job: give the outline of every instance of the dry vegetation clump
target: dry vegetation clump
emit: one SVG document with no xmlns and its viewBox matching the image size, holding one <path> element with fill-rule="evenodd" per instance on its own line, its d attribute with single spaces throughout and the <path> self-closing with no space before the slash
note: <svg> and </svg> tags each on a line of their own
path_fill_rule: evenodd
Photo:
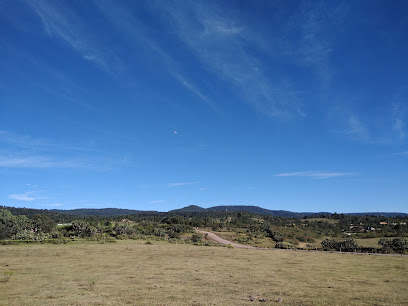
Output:
<svg viewBox="0 0 408 306">
<path fill-rule="evenodd" d="M 7 270 L 3 272 L 3 276 L 4 277 L 0 278 L 0 282 L 7 282 L 9 281 L 11 277 L 14 273 L 13 271 L 7 271 Z"/>
<path fill-rule="evenodd" d="M 408 257 L 375 256 L 277 250 L 254 250 L 220 247 L 209 247 L 157 242 L 149 245 L 133 240 L 124 240 L 114 244 L 95 244 L 37 245 L 0 246 L 0 276 L 9 271 L 15 272 L 7 282 L 0 282 L 0 305 L 208 305 L 234 305 L 275 304 L 280 301 L 282 305 L 405 305 L 408 300 Z"/>
</svg>

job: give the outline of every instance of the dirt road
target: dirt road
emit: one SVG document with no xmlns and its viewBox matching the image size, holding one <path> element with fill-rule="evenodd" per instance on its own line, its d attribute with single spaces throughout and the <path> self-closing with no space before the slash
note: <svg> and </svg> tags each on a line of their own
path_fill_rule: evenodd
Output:
<svg viewBox="0 0 408 306">
<path fill-rule="evenodd" d="M 230 245 L 236 248 L 253 249 L 259 249 L 256 247 L 254 247 L 240 244 L 229 241 L 220 237 L 214 233 L 200 230 L 196 229 L 196 232 L 202 234 L 208 234 L 208 238 L 209 238 L 221 244 Z"/>
<path fill-rule="evenodd" d="M 220 237 L 214 233 L 206 231 L 195 229 L 196 232 L 202 234 L 208 234 L 208 238 L 209 238 L 221 244 L 228 245 L 230 245 L 236 248 L 250 249 L 267 250 L 277 250 L 279 249 L 271 248 L 263 248 L 244 245 L 229 241 Z M 387 256 L 399 256 L 408 257 L 408 254 L 398 254 L 394 253 L 390 254 L 376 253 L 368 253 L 348 252 L 328 251 L 324 251 L 318 250 L 320 251 L 310 250 L 311 251 L 305 250 L 296 250 L 295 248 L 295 251 L 304 252 L 312 252 L 333 253 L 345 254 L 362 255 L 366 255 Z"/>
</svg>

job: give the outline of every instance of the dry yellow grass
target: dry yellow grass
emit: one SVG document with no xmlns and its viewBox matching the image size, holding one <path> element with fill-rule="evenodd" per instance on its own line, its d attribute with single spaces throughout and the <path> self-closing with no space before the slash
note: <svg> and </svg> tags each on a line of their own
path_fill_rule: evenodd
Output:
<svg viewBox="0 0 408 306">
<path fill-rule="evenodd" d="M 0 279 L 6 271 L 14 271 L 8 282 L 0 282 L 0 305 L 204 305 L 253 305 L 248 296 L 258 295 L 268 300 L 265 304 L 275 304 L 278 299 L 282 299 L 282 305 L 401 305 L 408 302 L 408 257 L 395 257 L 306 252 L 278 250 L 265 251 L 261 250 L 231 249 L 223 247 L 203 247 L 181 244 L 177 245 L 164 243 L 151 245 L 142 245 L 140 241 L 127 240 L 112 244 L 90 244 L 0 246 Z"/>
<path fill-rule="evenodd" d="M 363 247 L 372 248 L 379 248 L 382 246 L 378 245 L 380 238 L 368 238 L 364 239 L 355 239 L 359 246 Z"/>
</svg>

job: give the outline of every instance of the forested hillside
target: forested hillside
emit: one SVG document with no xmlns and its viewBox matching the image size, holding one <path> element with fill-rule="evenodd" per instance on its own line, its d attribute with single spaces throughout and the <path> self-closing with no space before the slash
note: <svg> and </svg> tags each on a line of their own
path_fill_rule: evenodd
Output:
<svg viewBox="0 0 408 306">
<path fill-rule="evenodd" d="M 379 247 L 371 246 L 370 250 L 379 249 L 385 251 L 404 251 L 407 246 L 406 237 L 408 237 L 408 217 L 367 216 L 323 213 L 319 215 L 290 218 L 236 211 L 187 209 L 165 213 L 153 212 L 140 212 L 124 215 L 108 216 L 111 210 L 96 210 L 107 214 L 84 216 L 62 214 L 55 211 L 2 207 L 0 211 L 0 240 L 7 240 L 9 244 L 14 241 L 36 241 L 41 242 L 48 241 L 65 243 L 73 239 L 87 239 L 99 241 L 115 241 L 115 239 L 146 239 L 189 242 L 201 244 L 210 242 L 194 232 L 194 228 L 205 228 L 235 240 L 240 243 L 251 245 L 264 245 L 283 248 L 317 248 L 343 250 L 357 249 L 364 250 L 355 239 L 377 239 Z M 129 210 L 114 210 L 113 213 L 122 212 L 129 212 Z M 84 211 L 89 214 L 89 210 Z"/>
</svg>

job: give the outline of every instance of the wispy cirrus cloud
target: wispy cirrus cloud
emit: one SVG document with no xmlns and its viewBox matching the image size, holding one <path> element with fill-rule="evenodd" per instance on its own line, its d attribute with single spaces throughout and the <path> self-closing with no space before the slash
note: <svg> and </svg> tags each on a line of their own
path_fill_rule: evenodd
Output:
<svg viewBox="0 0 408 306">
<path fill-rule="evenodd" d="M 177 182 L 175 183 L 168 183 L 167 186 L 170 187 L 176 187 L 185 186 L 197 184 L 201 183 L 199 182 Z"/>
<path fill-rule="evenodd" d="M 395 143 L 403 143 L 407 136 L 407 127 L 406 123 L 408 119 L 407 115 L 408 111 L 406 104 L 408 97 L 408 87 L 399 87 L 394 94 L 383 101 L 386 107 L 379 112 L 367 113 L 356 110 L 345 109 L 340 107 L 336 107 L 335 113 L 341 120 L 344 129 L 337 132 L 348 136 L 353 139 L 370 144 L 378 144 L 387 145 Z M 355 100 L 359 104 L 363 104 L 367 98 L 361 97 Z"/>
<path fill-rule="evenodd" d="M 39 0 L 35 1 L 28 1 L 26 2 L 35 12 L 39 17 L 47 34 L 53 37 L 57 37 L 66 43 L 70 47 L 81 55 L 83 59 L 92 62 L 102 69 L 108 72 L 113 73 L 118 70 L 123 66 L 118 56 L 105 44 L 96 40 L 96 36 L 91 34 L 92 30 L 83 21 L 83 19 L 78 17 L 74 10 L 62 2 L 54 2 Z"/>
<path fill-rule="evenodd" d="M 260 111 L 272 117 L 284 117 L 294 113 L 305 116 L 296 90 L 290 86 L 291 82 L 269 79 L 263 69 L 262 61 L 251 53 L 248 49 L 261 48 L 252 40 L 251 30 L 240 22 L 227 14 L 215 5 L 209 5 L 198 2 L 184 2 L 180 5 L 169 2 L 159 2 L 158 7 L 166 13 L 165 17 L 168 21 L 168 25 L 191 52 L 202 64 L 203 68 L 214 74 L 244 95 L 244 100 L 250 103 Z"/>
<path fill-rule="evenodd" d="M 330 123 L 342 127 L 340 128 L 331 130 L 331 132 L 342 136 L 357 142 L 367 144 L 386 145 L 392 143 L 392 137 L 389 126 L 385 126 L 381 120 L 373 120 L 373 117 L 368 116 L 347 110 L 341 109 L 336 109 L 331 118 L 333 122 Z M 377 128 L 380 126 L 384 127 L 381 129 Z"/>
<path fill-rule="evenodd" d="M 310 171 L 305 171 L 303 172 L 296 172 L 280 173 L 275 175 L 275 176 L 280 177 L 310 177 L 316 179 L 325 179 L 339 177 L 346 176 L 350 176 L 357 175 L 357 173 L 349 172 L 330 172 Z"/>
<path fill-rule="evenodd" d="M 0 156 L 0 167 L 7 168 L 80 168 L 89 166 L 85 162 L 77 160 L 61 160 L 50 157 L 44 156 L 26 156 L 16 157 L 4 156 Z"/>
<path fill-rule="evenodd" d="M 32 201 L 36 200 L 36 198 L 32 196 L 27 193 L 23 194 L 11 194 L 7 197 L 10 199 L 21 201 Z"/>
<path fill-rule="evenodd" d="M 406 139 L 407 131 L 406 123 L 407 115 L 406 117 L 407 111 L 406 101 L 408 100 L 408 85 L 407 87 L 400 89 L 393 99 L 392 108 L 392 128 L 395 133 L 400 140 Z"/>
<path fill-rule="evenodd" d="M 214 110 L 214 106 L 212 102 L 195 86 L 190 82 L 185 79 L 182 75 L 176 72 L 172 72 L 172 74 L 180 83 L 182 85 L 190 91 L 196 95 L 202 100 L 212 107 Z"/>
<path fill-rule="evenodd" d="M 184 87 L 212 108 L 214 109 L 214 105 L 211 101 L 192 81 L 188 79 L 186 75 L 182 72 L 181 63 L 173 56 L 162 47 L 160 41 L 156 38 L 151 28 L 139 19 L 127 8 L 116 2 L 107 0 L 103 1 L 96 1 L 95 5 L 104 15 L 119 31 L 126 39 L 132 49 L 133 48 L 140 52 L 140 50 L 148 49 L 150 53 L 155 54 L 156 56 L 166 69 L 168 73 Z"/>
<path fill-rule="evenodd" d="M 329 113 L 330 123 L 343 127 L 338 129 L 333 129 L 332 132 L 345 135 L 352 139 L 368 144 L 378 144 L 383 145 L 400 144 L 404 144 L 408 135 L 408 128 L 407 124 L 408 120 L 408 86 L 406 81 L 401 85 L 393 85 L 395 90 L 385 97 L 376 97 L 371 93 L 362 93 L 357 94 L 345 93 L 339 95 L 333 99 L 334 103 L 330 109 Z"/>
<path fill-rule="evenodd" d="M 404 139 L 406 134 L 405 133 L 405 124 L 403 120 L 399 118 L 394 118 L 393 126 L 393 130 L 397 133 L 400 139 Z"/>
<path fill-rule="evenodd" d="M 74 81 L 62 72 L 50 67 L 47 67 L 47 63 L 37 63 L 36 65 L 38 69 L 49 75 L 47 82 L 34 82 L 34 86 L 38 87 L 48 94 L 53 96 L 58 99 L 55 101 L 66 101 L 74 103 L 84 109 L 89 110 L 95 110 L 95 106 L 90 103 L 89 92 Z"/>
<path fill-rule="evenodd" d="M 85 148 L 61 143 L 40 137 L 33 137 L 30 135 L 23 135 L 8 131 L 0 130 L 0 144 L 3 144 L 7 149 L 7 151 L 0 151 L 0 167 L 5 168 L 73 168 L 84 167 L 85 165 L 84 161 L 77 158 L 61 158 L 57 156 L 63 152 L 65 156 L 69 152 L 81 151 Z"/>
<path fill-rule="evenodd" d="M 52 155 L 19 155 L 18 156 L 0 155 L 0 168 L 11 168 L 44 169 L 85 169 L 93 171 L 108 171 L 122 166 L 131 167 L 135 167 L 134 163 L 123 158 L 108 157 L 98 158 L 96 160 L 94 155 L 90 155 L 78 157 L 77 156 L 67 157 L 62 157 L 58 154 Z"/>
<path fill-rule="evenodd" d="M 7 143 L 7 145 L 11 145 L 21 147 L 28 148 L 37 147 L 48 147 L 52 146 L 51 142 L 47 140 L 42 138 L 38 138 L 34 139 L 34 138 L 28 135 L 22 135 L 7 131 L 3 130 L 0 130 L 0 142 Z"/>
<path fill-rule="evenodd" d="M 41 137 L 35 137 L 31 135 L 27 134 L 21 134 L 10 131 L 0 130 L 0 142 L 6 145 L 10 149 L 17 149 L 19 150 L 24 149 L 24 151 L 47 152 L 53 151 L 51 152 L 61 151 L 66 153 L 68 151 L 90 151 L 93 149 L 83 144 L 84 145 L 79 145 L 67 143 L 63 143 L 60 141 L 52 140 L 47 138 Z M 1 150 L 0 155 L 1 157 Z"/>
<path fill-rule="evenodd" d="M 41 90 L 54 97 L 53 102 L 71 102 L 87 110 L 95 110 L 95 107 L 90 102 L 90 92 L 79 84 L 64 71 L 52 66 L 47 62 L 47 58 L 42 58 L 31 54 L 29 49 L 23 49 L 11 44 L 6 44 L 5 48 L 7 53 L 14 54 L 18 57 L 22 65 L 32 67 L 38 71 L 40 71 L 42 76 L 46 77 L 46 81 L 42 78 L 36 78 L 32 79 L 29 74 L 25 75 L 26 74 L 21 75 L 21 81 Z"/>
<path fill-rule="evenodd" d="M 136 186 L 141 189 L 160 188 L 172 188 L 188 186 L 195 185 L 200 183 L 199 181 L 196 181 L 192 182 L 176 182 L 168 183 L 150 184 L 140 184 Z"/>
<path fill-rule="evenodd" d="M 328 89 L 332 77 L 332 71 L 330 63 L 330 56 L 333 46 L 333 33 L 344 24 L 344 21 L 350 8 L 347 3 L 338 3 L 334 8 L 325 1 L 314 1 L 312 2 L 300 2 L 297 8 L 287 21 L 286 30 L 286 37 L 282 37 L 285 52 L 289 54 L 296 62 L 311 69 L 320 81 L 321 89 Z"/>
<path fill-rule="evenodd" d="M 348 128 L 345 132 L 349 135 L 353 137 L 368 140 L 370 137 L 369 130 L 356 116 L 352 115 L 351 115 L 348 120 Z"/>
<path fill-rule="evenodd" d="M 97 148 L 91 140 L 80 145 L 53 139 L 38 137 L 34 137 L 30 135 L 16 133 L 8 131 L 0 130 L 0 147 L 2 146 L 7 149 L 0 149 L 0 168 L 73 168 L 104 171 L 123 166 L 130 167 L 136 166 L 130 159 L 122 155 L 110 154 L 103 150 Z"/>
<path fill-rule="evenodd" d="M 393 153 L 393 155 L 407 156 L 408 158 L 408 151 L 403 152 Z"/>
<path fill-rule="evenodd" d="M 46 207 L 58 207 L 63 206 L 65 205 L 59 202 L 53 202 L 45 193 L 47 192 L 44 190 L 39 190 L 37 185 L 28 184 L 24 184 L 28 187 L 30 187 L 31 191 L 28 191 L 23 193 L 13 194 L 9 194 L 8 199 L 27 202 L 34 202 L 37 204 L 35 205 L 40 205 Z"/>
</svg>

